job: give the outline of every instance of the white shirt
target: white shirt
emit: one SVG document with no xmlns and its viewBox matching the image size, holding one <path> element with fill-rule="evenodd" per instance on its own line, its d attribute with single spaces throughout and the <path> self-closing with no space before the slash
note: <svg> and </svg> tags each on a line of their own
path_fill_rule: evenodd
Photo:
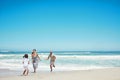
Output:
<svg viewBox="0 0 120 80">
<path fill-rule="evenodd" d="M 28 58 L 24 58 L 23 61 L 23 66 L 28 66 L 29 64 L 29 59 Z"/>
</svg>

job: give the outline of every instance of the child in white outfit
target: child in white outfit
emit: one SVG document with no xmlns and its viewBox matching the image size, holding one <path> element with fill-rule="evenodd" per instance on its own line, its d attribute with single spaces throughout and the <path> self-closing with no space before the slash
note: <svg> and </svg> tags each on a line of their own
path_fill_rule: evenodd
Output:
<svg viewBox="0 0 120 80">
<path fill-rule="evenodd" d="M 29 64 L 30 63 L 28 58 L 28 54 L 25 54 L 23 57 L 23 66 L 24 68 L 23 75 L 27 76 L 29 72 L 28 66 Z"/>
</svg>

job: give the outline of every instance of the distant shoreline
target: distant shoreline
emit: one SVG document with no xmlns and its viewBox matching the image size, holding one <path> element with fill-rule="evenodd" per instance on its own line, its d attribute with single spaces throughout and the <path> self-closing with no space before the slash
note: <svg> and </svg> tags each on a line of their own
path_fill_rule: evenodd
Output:
<svg viewBox="0 0 120 80">
<path fill-rule="evenodd" d="M 93 50 L 89 51 L 80 51 L 74 50 L 76 51 L 52 51 L 56 53 L 67 52 L 93 52 L 106 53 L 104 52 L 108 53 L 112 53 L 115 52 L 116 53 L 120 53 L 120 50 L 112 51 L 106 51 L 108 50 L 104 51 L 105 50 L 101 51 L 103 50 L 99 51 L 101 50 L 96 51 L 98 50 L 93 51 L 95 50 L 91 51 Z M 12 53 L 17 52 L 22 53 L 26 52 L 30 53 L 32 51 L 13 51 L 9 50 L 11 51 L 7 50 L 9 51 L 4 51 L 0 50 L 0 53 L 3 53 L 14 52 Z M 49 53 L 51 51 L 39 51 L 39 50 L 36 52 L 41 53 Z"/>
</svg>

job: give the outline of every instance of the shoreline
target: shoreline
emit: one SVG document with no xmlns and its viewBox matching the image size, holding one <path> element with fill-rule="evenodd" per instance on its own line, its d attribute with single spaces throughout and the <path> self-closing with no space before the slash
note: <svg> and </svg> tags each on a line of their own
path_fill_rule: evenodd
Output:
<svg viewBox="0 0 120 80">
<path fill-rule="evenodd" d="M 55 71 L 51 72 L 47 71 L 43 71 L 35 73 L 30 72 L 28 76 L 21 76 L 22 71 L 18 72 L 19 71 L 14 71 L 6 69 L 0 69 L 0 80 L 25 80 L 23 79 L 28 80 L 35 80 L 33 79 L 37 80 L 41 80 L 39 79 L 44 80 L 62 80 L 60 79 L 65 80 L 81 80 L 79 79 L 84 80 L 120 80 L 120 76 L 119 75 L 120 71 L 120 67 L 116 67 L 118 68 L 114 68 L 98 69 L 85 70 L 81 70 L 65 71 Z M 8 74 L 3 75 L 5 74 L 1 75 L 1 73 L 5 72 L 4 73 L 6 72 Z M 8 75 L 10 74 L 8 73 L 14 73 L 12 74 Z"/>
</svg>

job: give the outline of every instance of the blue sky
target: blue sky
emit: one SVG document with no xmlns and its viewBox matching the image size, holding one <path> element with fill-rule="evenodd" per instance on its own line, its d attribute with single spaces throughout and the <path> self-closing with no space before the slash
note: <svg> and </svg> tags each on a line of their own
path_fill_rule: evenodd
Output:
<svg viewBox="0 0 120 80">
<path fill-rule="evenodd" d="M 14 50 L 30 50 L 34 48 L 38 49 L 39 50 L 120 50 L 120 1 L 118 0 L 0 0 L 0 48 L 1 50 L 5 49 Z"/>
</svg>

